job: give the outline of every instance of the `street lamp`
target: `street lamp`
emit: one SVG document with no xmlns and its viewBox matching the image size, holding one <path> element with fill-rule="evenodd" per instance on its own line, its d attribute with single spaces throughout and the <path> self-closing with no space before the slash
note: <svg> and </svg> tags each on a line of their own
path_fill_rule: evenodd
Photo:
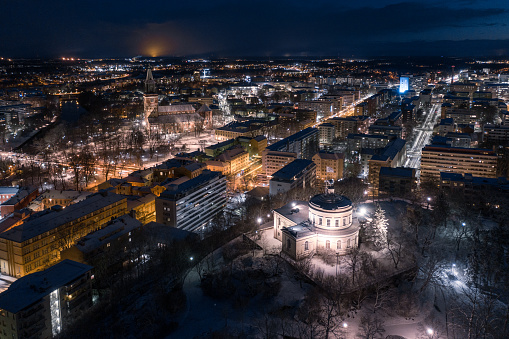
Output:
<svg viewBox="0 0 509 339">
<path fill-rule="evenodd" d="M 345 322 L 343 322 L 343 325 L 342 323 L 343 328 L 347 328 L 348 326 L 349 325 Z"/>
<path fill-rule="evenodd" d="M 433 336 L 434 332 L 433 329 L 429 328 L 428 327 L 426 331 L 428 335 Z"/>
<path fill-rule="evenodd" d="M 261 224 L 262 220 L 263 219 L 259 218 L 257 220 L 258 224 Z"/>
<path fill-rule="evenodd" d="M 366 208 L 362 207 L 360 210 L 360 215 L 364 216 L 366 212 Z"/>
<path fill-rule="evenodd" d="M 292 204 L 292 207 L 295 207 L 296 205 L 296 203 L 294 201 Z"/>
<path fill-rule="evenodd" d="M 190 261 L 193 261 L 194 257 L 191 256 L 190 259 Z"/>
<path fill-rule="evenodd" d="M 466 225 L 466 223 L 464 222 L 462 222 L 462 226 L 465 227 Z"/>
<path fill-rule="evenodd" d="M 427 197 L 427 203 L 428 201 L 427 209 L 429 209 L 429 205 L 431 200 L 431 197 Z"/>
</svg>

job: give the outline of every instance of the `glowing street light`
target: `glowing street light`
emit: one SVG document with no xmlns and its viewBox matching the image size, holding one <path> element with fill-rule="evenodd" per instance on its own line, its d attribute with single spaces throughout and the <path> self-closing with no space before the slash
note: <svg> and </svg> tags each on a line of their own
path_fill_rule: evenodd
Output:
<svg viewBox="0 0 509 339">
<path fill-rule="evenodd" d="M 292 204 L 292 207 L 295 207 L 296 205 L 296 203 L 294 201 Z"/>
<path fill-rule="evenodd" d="M 193 261 L 194 259 L 195 258 L 191 256 L 190 259 L 190 261 Z"/>
<path fill-rule="evenodd" d="M 427 328 L 427 331 L 426 331 L 428 335 L 433 336 L 434 332 L 433 329 L 429 328 Z"/>
<path fill-rule="evenodd" d="M 261 224 L 262 220 L 263 219 L 259 218 L 257 220 L 258 224 Z"/>
<path fill-rule="evenodd" d="M 366 208 L 362 207 L 360 210 L 360 215 L 364 216 L 366 213 Z"/>
<path fill-rule="evenodd" d="M 466 223 L 464 222 L 462 222 L 462 226 L 465 227 L 466 225 Z"/>
<path fill-rule="evenodd" d="M 348 326 L 349 325 L 345 322 L 343 322 L 343 325 L 342 323 L 343 328 L 347 328 Z"/>
</svg>

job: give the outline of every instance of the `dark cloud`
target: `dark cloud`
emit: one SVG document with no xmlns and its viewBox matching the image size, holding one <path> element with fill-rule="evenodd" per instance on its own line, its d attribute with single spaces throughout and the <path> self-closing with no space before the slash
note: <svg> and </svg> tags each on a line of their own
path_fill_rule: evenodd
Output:
<svg viewBox="0 0 509 339">
<path fill-rule="evenodd" d="M 418 39 L 442 40 L 442 35 L 453 29 L 464 36 L 480 27 L 496 27 L 503 24 L 507 16 L 507 5 L 495 8 L 467 7 L 478 2 L 469 0 L 456 0 L 446 6 L 439 3 L 389 2 L 369 0 L 345 7 L 338 1 L 326 0 L 304 1 L 288 0 L 276 1 L 262 0 L 240 1 L 225 0 L 207 1 L 201 0 L 179 1 L 153 1 L 115 0 L 103 1 L 93 0 L 82 2 L 56 0 L 45 2 L 34 0 L 9 1 L 0 12 L 0 53 L 15 56 L 53 56 L 68 55 L 92 57 L 97 56 L 121 56 L 137 54 L 170 55 L 181 55 L 213 53 L 224 55 L 282 55 L 286 54 L 319 55 L 351 54 L 352 50 L 371 54 L 371 45 L 388 46 L 395 41 L 410 41 Z M 495 35 L 488 37 L 494 39 L 508 37 Z"/>
</svg>

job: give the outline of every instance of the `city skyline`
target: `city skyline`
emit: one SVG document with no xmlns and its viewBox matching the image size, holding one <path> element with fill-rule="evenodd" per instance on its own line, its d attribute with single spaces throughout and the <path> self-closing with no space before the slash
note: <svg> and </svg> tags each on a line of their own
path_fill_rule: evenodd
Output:
<svg viewBox="0 0 509 339">
<path fill-rule="evenodd" d="M 282 1 L 275 3 L 260 1 L 246 3 L 227 0 L 211 3 L 198 0 L 182 3 L 156 1 L 149 4 L 132 1 L 125 2 L 111 1 L 106 4 L 90 2 L 86 6 L 60 1 L 42 4 L 35 1 L 22 1 L 5 4 L 0 19 L 4 28 L 0 33 L 0 55 L 7 57 L 43 58 L 50 57 L 121 57 L 139 55 L 159 57 L 164 56 L 205 55 L 221 57 L 226 56 L 320 56 L 361 57 L 414 55 L 435 56 L 506 56 L 509 51 L 509 34 L 506 27 L 509 17 L 509 4 L 501 0 L 486 2 L 471 0 L 454 0 L 447 3 L 432 1 L 422 3 L 387 0 L 381 1 L 368 0 L 345 5 L 326 0 L 309 3 Z M 11 13 L 23 13 L 23 21 Z"/>
</svg>

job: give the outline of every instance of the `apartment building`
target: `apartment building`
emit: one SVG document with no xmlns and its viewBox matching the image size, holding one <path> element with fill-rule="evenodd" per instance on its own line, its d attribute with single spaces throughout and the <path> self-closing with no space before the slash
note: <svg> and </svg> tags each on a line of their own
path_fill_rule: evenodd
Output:
<svg viewBox="0 0 509 339">
<path fill-rule="evenodd" d="M 421 180 L 434 179 L 439 180 L 441 172 L 457 173 L 462 174 L 469 173 L 476 177 L 496 178 L 497 172 L 497 156 L 495 152 L 489 149 L 465 148 L 437 146 L 427 146 L 422 149 L 421 164 Z"/>
<path fill-rule="evenodd" d="M 312 160 L 316 165 L 316 171 L 318 183 L 322 183 L 326 180 L 333 180 L 335 181 L 343 178 L 344 162 L 344 153 L 335 153 L 329 152 L 321 151 L 314 155 Z"/>
<path fill-rule="evenodd" d="M 69 260 L 65 260 L 43 271 L 27 275 L 12 283 L 10 287 L 0 295 L 0 334 L 2 338 L 50 338 L 58 336 L 80 313 L 88 309 L 92 304 L 91 281 L 91 266 Z"/>
<path fill-rule="evenodd" d="M 160 223 L 188 231 L 198 232 L 217 214 L 221 212 L 226 205 L 226 177 L 219 172 L 215 172 L 207 170 L 197 177 L 179 184 L 171 185 L 156 199 L 156 221 Z"/>
<path fill-rule="evenodd" d="M 316 182 L 316 165 L 313 161 L 304 159 L 297 159 L 292 162 L 273 174 L 269 184 L 269 194 L 272 195 L 287 192 L 298 187 L 313 187 Z"/>
<path fill-rule="evenodd" d="M 61 251 L 71 246 L 79 239 L 87 234 L 100 228 L 110 220 L 127 213 L 127 197 L 106 192 L 95 194 L 80 202 L 64 208 L 57 206 L 37 213 L 28 218 L 20 225 L 0 234 L 0 265 L 1 273 L 19 278 L 50 266 L 59 260 Z"/>
</svg>

